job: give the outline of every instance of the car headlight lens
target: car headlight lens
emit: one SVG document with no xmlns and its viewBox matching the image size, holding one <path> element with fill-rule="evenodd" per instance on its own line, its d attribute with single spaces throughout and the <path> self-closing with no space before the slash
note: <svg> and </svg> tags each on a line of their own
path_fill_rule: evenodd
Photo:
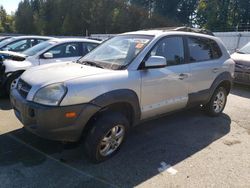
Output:
<svg viewBox="0 0 250 188">
<path fill-rule="evenodd" d="M 67 91 L 67 88 L 61 83 L 57 84 L 55 84 L 49 85 L 38 90 L 34 97 L 33 101 L 40 104 L 52 106 L 58 106 L 62 100 L 65 95 Z"/>
</svg>

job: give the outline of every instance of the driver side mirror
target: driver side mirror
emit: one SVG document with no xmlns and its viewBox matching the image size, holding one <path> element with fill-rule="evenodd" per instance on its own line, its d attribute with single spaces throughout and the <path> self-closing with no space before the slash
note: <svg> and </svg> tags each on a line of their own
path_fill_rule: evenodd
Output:
<svg viewBox="0 0 250 188">
<path fill-rule="evenodd" d="M 43 58 L 48 59 L 52 59 L 53 58 L 53 54 L 49 52 L 43 54 Z"/>
<path fill-rule="evenodd" d="M 153 56 L 149 57 L 147 61 L 145 63 L 145 68 L 162 68 L 167 66 L 167 61 L 165 57 L 161 56 Z"/>
</svg>

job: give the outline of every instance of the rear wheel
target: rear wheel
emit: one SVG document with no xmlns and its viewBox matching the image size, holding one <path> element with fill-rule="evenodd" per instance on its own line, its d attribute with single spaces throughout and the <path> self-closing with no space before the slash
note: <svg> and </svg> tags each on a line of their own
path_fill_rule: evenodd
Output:
<svg viewBox="0 0 250 188">
<path fill-rule="evenodd" d="M 92 162 L 97 163 L 104 161 L 110 158 L 116 154 L 125 140 L 129 130 L 129 122 L 124 114 L 109 112 L 99 115 L 93 125 L 92 129 L 89 132 L 85 140 L 84 145 L 85 151 L 87 155 Z"/>
<path fill-rule="evenodd" d="M 227 91 L 222 87 L 220 87 L 216 89 L 212 97 L 209 102 L 206 106 L 206 110 L 210 116 L 216 116 L 220 115 L 223 111 L 225 107 L 227 100 Z"/>
</svg>

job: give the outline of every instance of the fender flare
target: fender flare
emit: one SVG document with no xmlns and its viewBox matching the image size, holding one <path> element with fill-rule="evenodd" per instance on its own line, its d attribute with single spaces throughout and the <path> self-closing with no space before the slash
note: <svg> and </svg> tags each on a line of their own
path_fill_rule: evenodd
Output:
<svg viewBox="0 0 250 188">
<path fill-rule="evenodd" d="M 1 82 L 2 87 L 6 87 L 5 86 L 9 78 L 13 76 L 13 75 L 20 74 L 20 75 L 24 72 L 26 71 L 24 70 L 19 70 L 12 72 L 8 72 L 3 75 L 2 78 L 2 84 Z"/>
<path fill-rule="evenodd" d="M 226 81 L 226 82 L 230 83 L 230 88 L 228 89 L 231 89 L 232 85 L 233 78 L 229 72 L 222 72 L 224 73 L 219 74 L 213 82 L 211 86 L 208 89 L 200 91 L 196 93 L 193 93 L 189 94 L 189 98 L 188 102 L 187 107 L 190 107 L 198 105 L 202 103 L 203 104 L 205 104 L 209 102 L 217 87 L 222 83 Z"/>
<path fill-rule="evenodd" d="M 228 81 L 230 84 L 230 89 L 231 89 L 233 81 L 233 79 L 230 73 L 228 72 L 224 72 L 219 75 L 217 77 L 214 81 L 209 90 L 211 92 L 209 93 L 210 99 L 211 97 L 218 86 L 223 82 Z"/>
<path fill-rule="evenodd" d="M 136 124 L 140 119 L 141 115 L 141 111 L 140 106 L 139 99 L 137 95 L 133 90 L 127 89 L 120 89 L 116 90 L 110 91 L 99 96 L 94 99 L 89 103 L 91 103 L 102 108 L 104 108 L 110 105 L 118 103 L 127 103 L 132 107 L 133 111 L 133 124 Z"/>
</svg>

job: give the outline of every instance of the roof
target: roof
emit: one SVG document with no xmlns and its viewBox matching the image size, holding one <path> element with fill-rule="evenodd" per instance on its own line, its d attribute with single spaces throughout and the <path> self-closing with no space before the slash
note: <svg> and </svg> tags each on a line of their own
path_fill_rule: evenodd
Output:
<svg viewBox="0 0 250 188">
<path fill-rule="evenodd" d="M 83 38 L 56 38 L 49 40 L 51 41 L 60 43 L 58 42 L 87 42 L 100 44 L 102 42 L 100 41 L 94 40 Z"/>
<path fill-rule="evenodd" d="M 132 32 L 124 33 L 125 34 L 134 34 L 145 35 L 149 35 L 158 36 L 166 34 L 176 34 L 176 32 L 184 34 L 197 34 L 210 36 L 214 36 L 214 35 L 211 31 L 203 29 L 192 28 L 188 27 L 167 27 L 165 28 L 159 28 L 143 30 L 136 31 Z"/>
<path fill-rule="evenodd" d="M 53 37 L 41 36 L 35 36 L 37 35 L 32 36 L 28 35 L 30 36 L 19 36 L 11 37 L 17 40 L 20 39 L 25 39 L 28 38 L 26 39 L 33 38 L 46 39 L 53 39 Z"/>
</svg>

